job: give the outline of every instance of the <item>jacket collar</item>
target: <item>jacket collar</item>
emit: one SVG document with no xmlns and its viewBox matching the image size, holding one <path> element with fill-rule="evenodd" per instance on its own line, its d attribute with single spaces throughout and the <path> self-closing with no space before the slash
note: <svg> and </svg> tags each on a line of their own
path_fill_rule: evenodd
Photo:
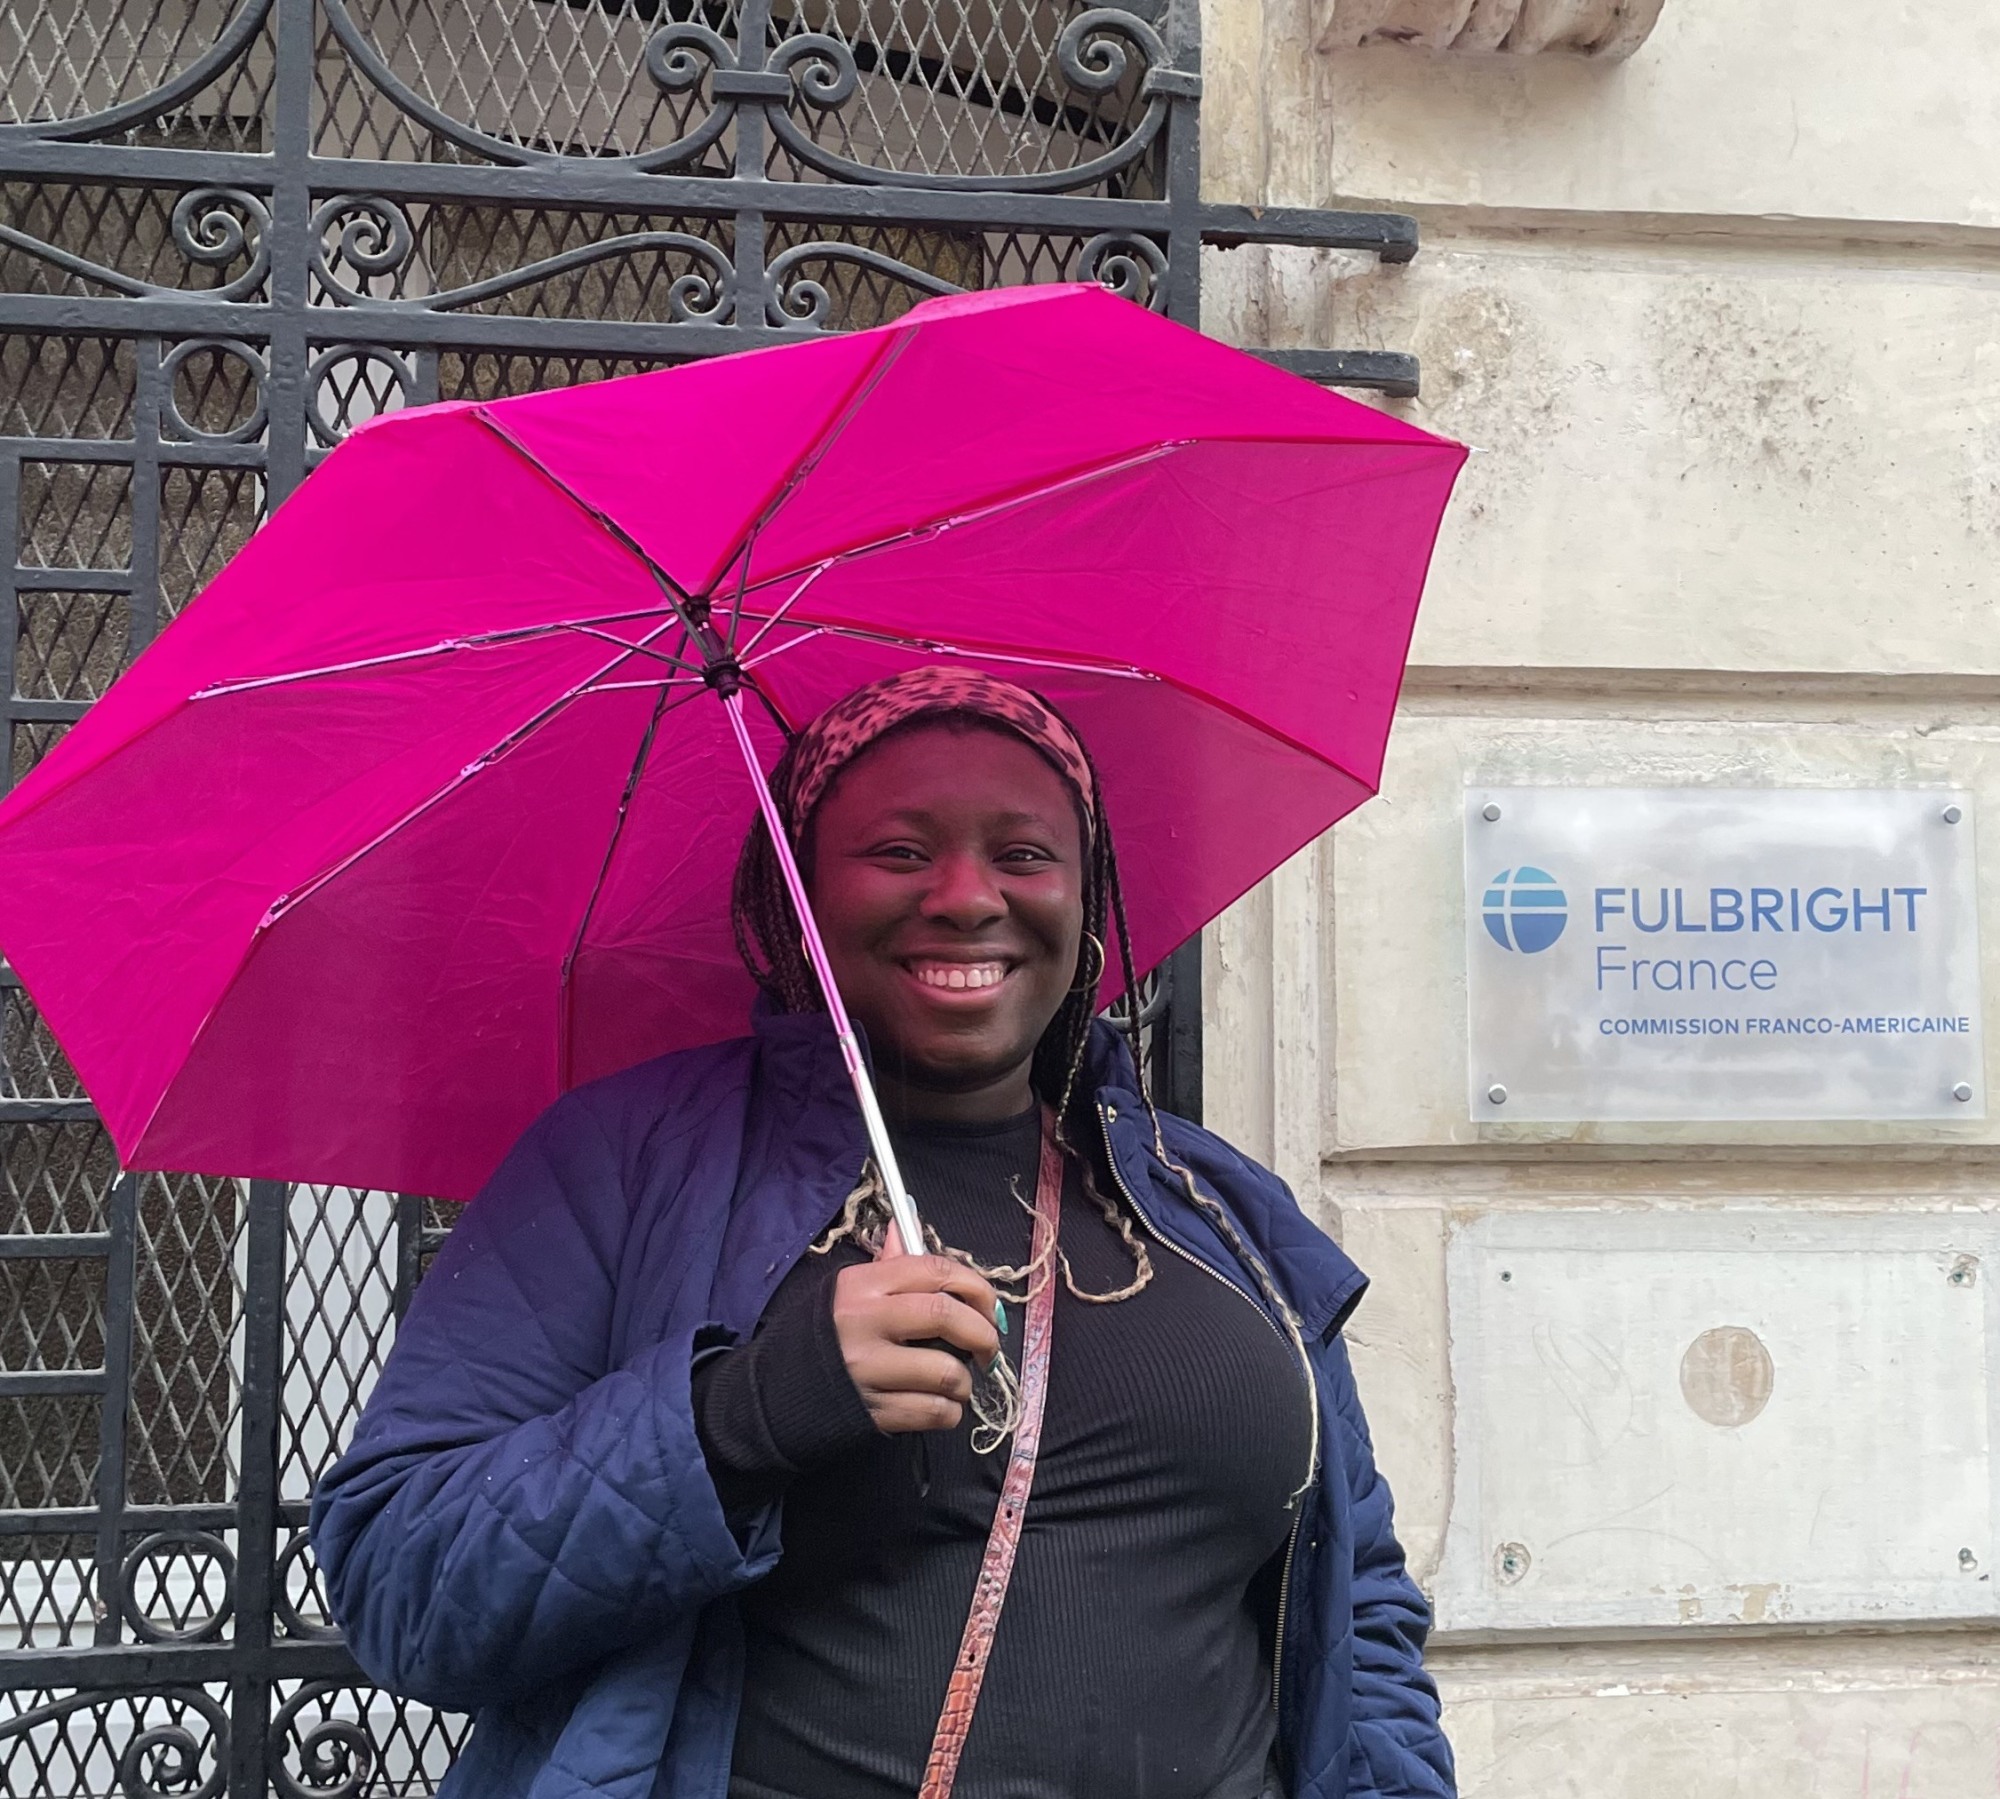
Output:
<svg viewBox="0 0 2000 1799">
<path fill-rule="evenodd" d="M 1328 1337 L 1343 1323 L 1365 1291 L 1366 1278 L 1348 1255 L 1308 1218 L 1280 1179 L 1212 1134 L 1173 1115 L 1161 1113 L 1160 1128 L 1169 1161 L 1191 1172 L 1202 1192 L 1219 1201 L 1247 1243 L 1263 1261 L 1301 1321 L 1302 1332 L 1310 1342 Z M 1085 1065 L 1118 1172 L 1130 1191 L 1143 1196 L 1157 1228 L 1180 1246 L 1241 1283 L 1262 1304 L 1255 1280 L 1204 1213 L 1188 1199 L 1180 1172 L 1161 1160 L 1124 1035 L 1100 1018 L 1094 1027 Z"/>
</svg>

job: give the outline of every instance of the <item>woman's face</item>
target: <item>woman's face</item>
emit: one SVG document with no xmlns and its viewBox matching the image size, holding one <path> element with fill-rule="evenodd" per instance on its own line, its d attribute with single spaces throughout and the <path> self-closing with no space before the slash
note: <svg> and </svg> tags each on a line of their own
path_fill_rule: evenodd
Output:
<svg viewBox="0 0 2000 1799">
<path fill-rule="evenodd" d="M 814 814 L 809 889 L 846 1005 L 867 1031 L 887 1101 L 909 1116 L 970 1119 L 1008 1117 L 1029 1104 L 1029 1068 L 1037 1042 L 1061 1005 L 1076 972 L 1083 921 L 1084 868 L 1079 818 L 1068 788 L 1044 759 L 1019 738 L 999 729 L 931 725 L 898 732 L 860 754 L 837 778 Z"/>
</svg>

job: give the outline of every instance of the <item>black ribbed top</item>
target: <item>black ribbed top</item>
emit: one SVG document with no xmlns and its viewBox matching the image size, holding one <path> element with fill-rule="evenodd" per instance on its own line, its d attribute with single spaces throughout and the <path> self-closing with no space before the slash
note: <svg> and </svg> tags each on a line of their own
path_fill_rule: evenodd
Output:
<svg viewBox="0 0 2000 1799">
<path fill-rule="evenodd" d="M 1273 1734 L 1268 1651 L 1272 1573 L 1290 1532 L 1289 1498 L 1305 1476 L 1310 1430 L 1303 1376 L 1287 1341 L 1241 1292 L 1154 1240 L 1152 1284 L 1128 1301 L 1091 1305 L 1058 1289 L 1042 1449 L 1018 1560 L 955 1791 L 957 1799 L 1256 1799 Z M 891 1438 L 876 1432 L 844 1370 L 830 1316 L 830 1282 L 856 1251 L 806 1257 L 781 1284 L 752 1343 L 703 1365 L 695 1394 L 704 1447 L 726 1505 L 740 1512 L 782 1491 L 784 1554 L 774 1573 L 742 1596 L 748 1668 L 729 1799 L 908 1799 L 918 1785 L 1005 1471 L 1005 1450 L 974 1456 L 968 1430 Z M 1032 1221 L 1009 1187 L 1032 1197 L 1040 1143 L 1032 1114 L 994 1127 L 928 1127 L 896 1137 L 912 1191 L 940 1236 L 988 1264 L 1025 1262 Z M 1131 1279 L 1131 1257 L 1071 1169 L 1059 1238 L 1086 1293 L 1116 1289 Z M 1007 1352 L 1018 1363 L 1021 1307 L 1009 1306 Z"/>
</svg>

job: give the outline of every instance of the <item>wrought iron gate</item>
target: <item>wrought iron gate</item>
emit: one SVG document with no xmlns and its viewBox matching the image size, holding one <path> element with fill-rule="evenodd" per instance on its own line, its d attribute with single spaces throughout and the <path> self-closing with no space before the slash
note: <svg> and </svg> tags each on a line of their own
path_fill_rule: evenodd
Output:
<svg viewBox="0 0 2000 1799">
<path fill-rule="evenodd" d="M 1202 247 L 1269 241 L 1412 255 L 1415 227 L 1400 216 L 1246 210 L 1200 202 L 1196 0 L 1126 0 L 1122 10 L 1057 0 L 0 0 L 0 574 L 12 606 L 0 643 L 5 785 L 21 777 L 352 424 L 413 402 L 527 391 L 883 321 L 927 294 L 1013 282 L 1092 277 L 1179 319 L 1197 321 Z M 423 1198 L 125 1171 L 20 986 L 0 974 L 0 1792 L 25 1796 L 429 1793 L 465 1724 L 369 1689 L 325 1620 L 302 1530 L 310 1484 L 348 1430 L 400 1312 L 450 1219 Z M 1156 1073 L 1182 1110 L 1199 1106 L 1194 967 L 1151 996 Z M 1409 358 L 1305 351 L 1280 359 L 1329 382 L 1414 391 Z M 662 477 L 701 444 L 662 444 Z"/>
</svg>

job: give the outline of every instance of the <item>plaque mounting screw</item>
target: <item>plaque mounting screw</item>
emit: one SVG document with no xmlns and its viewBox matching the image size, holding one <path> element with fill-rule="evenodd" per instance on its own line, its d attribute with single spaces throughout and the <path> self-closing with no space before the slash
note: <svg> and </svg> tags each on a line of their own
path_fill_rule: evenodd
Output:
<svg viewBox="0 0 2000 1799">
<path fill-rule="evenodd" d="M 1962 1548 L 1958 1554 L 1958 1562 L 1962 1571 L 1969 1572 L 1976 1570 L 1978 1563 L 1977 1557 L 1970 1548 Z"/>
<path fill-rule="evenodd" d="M 1953 1100 L 1963 1103 L 1968 1102 L 1973 1098 L 1973 1086 L 1968 1082 L 1960 1081 L 1951 1090 Z"/>
<path fill-rule="evenodd" d="M 1497 803 L 1489 801 L 1481 808 L 1481 817 L 1488 822 L 1497 821 L 1502 815 L 1501 808 Z"/>
<path fill-rule="evenodd" d="M 1955 1287 L 1968 1288 L 1974 1285 L 1977 1279 L 1977 1258 L 1970 1256 L 1961 1256 L 1954 1261 L 1947 1275 L 1948 1282 Z"/>
<path fill-rule="evenodd" d="M 1528 1573 L 1533 1558 L 1527 1548 L 1518 1542 L 1508 1542 L 1499 1546 L 1495 1556 L 1495 1570 L 1500 1582 L 1511 1585 L 1517 1583 Z"/>
<path fill-rule="evenodd" d="M 1487 1100 L 1494 1105 L 1504 1105 L 1508 1097 L 1508 1090 L 1504 1085 L 1496 1083 L 1488 1088 L 1486 1095 Z"/>
<path fill-rule="evenodd" d="M 1941 815 L 1944 822 L 1955 825 L 1963 819 L 1963 808 L 1955 803 L 1944 807 Z"/>
</svg>

